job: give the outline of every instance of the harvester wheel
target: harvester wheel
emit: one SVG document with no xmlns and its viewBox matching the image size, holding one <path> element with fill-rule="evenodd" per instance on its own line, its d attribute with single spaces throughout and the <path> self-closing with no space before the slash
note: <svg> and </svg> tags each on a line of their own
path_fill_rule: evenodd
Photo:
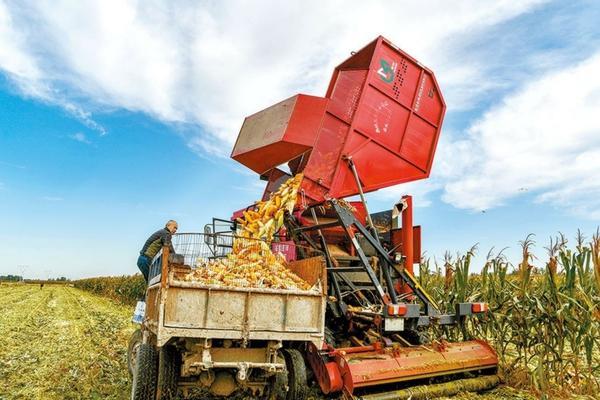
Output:
<svg viewBox="0 0 600 400">
<path fill-rule="evenodd" d="M 133 380 L 131 400 L 155 400 L 157 383 L 158 355 L 154 345 L 143 343 L 138 346 L 135 368 Z"/>
<path fill-rule="evenodd" d="M 307 381 L 307 375 L 306 366 L 302 355 L 298 350 L 292 349 L 285 349 L 283 351 L 288 371 L 288 390 L 286 400 L 305 400 L 307 397 L 307 390 L 308 386 Z"/>
<path fill-rule="evenodd" d="M 181 362 L 181 354 L 175 346 L 167 345 L 161 348 L 159 352 L 158 373 L 157 395 L 155 400 L 171 400 L 177 398 L 178 382 L 180 376 Z"/>
<path fill-rule="evenodd" d="M 135 369 L 137 352 L 140 344 L 142 343 L 142 333 L 140 329 L 137 329 L 132 335 L 129 340 L 127 354 L 127 361 L 130 378 L 133 378 L 133 376 Z"/>
</svg>

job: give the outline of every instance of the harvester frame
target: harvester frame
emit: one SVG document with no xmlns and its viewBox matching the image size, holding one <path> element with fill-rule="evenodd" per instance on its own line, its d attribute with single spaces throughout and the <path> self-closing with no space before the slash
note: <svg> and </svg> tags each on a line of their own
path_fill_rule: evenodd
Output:
<svg viewBox="0 0 600 400">
<path fill-rule="evenodd" d="M 257 173 L 267 183 L 263 197 L 264 201 L 287 179 L 302 174 L 296 207 L 286 220 L 286 230 L 281 239 L 319 249 L 326 257 L 328 276 L 328 310 L 326 324 L 332 334 L 321 348 L 309 344 L 305 355 L 324 393 L 343 392 L 346 397 L 354 397 L 356 389 L 471 371 L 494 374 L 498 363 L 495 351 L 485 342 L 473 340 L 449 344 L 442 336 L 427 344 L 427 353 L 415 345 L 423 344 L 421 332 L 431 325 L 462 325 L 469 316 L 487 312 L 485 303 L 459 303 L 451 313 L 444 313 L 414 277 L 413 266 L 421 260 L 415 249 L 421 233 L 412 226 L 412 198 L 406 195 L 393 211 L 402 217 L 401 234 L 390 239 L 392 250 L 386 249 L 368 211 L 364 193 L 425 178 L 430 174 L 446 108 L 440 88 L 433 72 L 381 36 L 335 67 L 325 98 L 298 94 L 247 117 L 243 124 L 232 152 L 231 157 Z M 359 194 L 361 201 L 354 203 L 356 210 L 351 210 L 342 199 Z"/>
<path fill-rule="evenodd" d="M 488 309 L 484 303 L 460 303 L 456 305 L 454 314 L 443 314 L 436 303 L 405 266 L 406 258 L 395 261 L 381 243 L 379 233 L 364 226 L 352 211 L 350 204 L 333 199 L 320 204 L 310 206 L 300 213 L 312 215 L 314 224 L 300 226 L 296 217 L 288 215 L 286 226 L 288 235 L 299 243 L 308 243 L 324 253 L 327 263 L 329 291 L 327 329 L 336 336 L 342 336 L 346 345 L 338 346 L 333 336 L 320 348 L 309 343 L 305 355 L 323 392 L 327 394 L 342 391 L 347 399 L 355 398 L 355 389 L 360 389 L 412 380 L 416 381 L 446 375 L 459 376 L 464 373 L 474 372 L 485 375 L 495 374 L 498 360 L 494 351 L 486 342 L 479 340 L 450 343 L 442 339 L 429 343 L 423 343 L 423 329 L 433 325 L 439 326 L 464 324 L 467 317 L 483 314 Z M 356 266 L 344 267 L 329 252 L 326 238 L 328 229 L 342 228 L 355 253 Z M 360 292 L 362 301 L 357 304 L 346 304 L 341 286 L 355 294 Z M 328 209 L 328 215 L 337 217 L 324 223 L 317 223 L 315 208 Z M 349 273 L 366 275 L 371 286 L 354 282 L 343 274 Z M 411 201 L 408 206 L 402 207 L 402 212 L 412 214 Z M 429 344 L 428 353 L 424 353 L 419 345 Z M 365 335 L 366 342 L 355 336 L 356 331 Z M 310 232 L 317 232 L 318 241 L 312 240 Z M 497 379 L 485 378 L 485 382 L 497 384 Z M 369 255 L 363 248 L 366 243 L 372 251 Z M 382 280 L 374 271 L 377 264 Z M 373 296 L 364 296 L 365 291 L 371 291 Z M 384 392 L 381 398 L 388 398 L 389 392 Z M 358 235 L 362 238 L 363 246 L 357 239 Z M 381 395 L 370 395 L 375 400 Z M 404 232 L 413 228 L 404 226 Z M 416 303 L 417 298 L 423 305 Z M 396 288 L 404 293 L 397 293 Z"/>
</svg>

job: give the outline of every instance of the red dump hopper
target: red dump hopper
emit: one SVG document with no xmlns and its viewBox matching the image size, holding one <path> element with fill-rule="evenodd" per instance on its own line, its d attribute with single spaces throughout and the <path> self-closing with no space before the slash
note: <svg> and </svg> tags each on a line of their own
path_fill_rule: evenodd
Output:
<svg viewBox="0 0 600 400">
<path fill-rule="evenodd" d="M 281 178 L 281 174 L 266 173 L 287 162 L 292 173 L 303 172 L 305 177 L 302 186 L 305 196 L 313 202 L 320 202 L 328 198 L 340 198 L 357 194 L 358 188 L 347 160 L 352 158 L 361 180 L 363 191 L 367 192 L 427 177 L 430 172 L 445 110 L 445 104 L 433 73 L 384 38 L 380 37 L 353 55 L 335 69 L 325 98 L 301 95 L 295 96 L 246 118 L 233 151 L 232 157 L 263 176 Z"/>
<path fill-rule="evenodd" d="M 233 150 L 231 157 L 258 173 L 262 175 L 277 166 L 287 162 L 300 156 L 312 148 L 318 135 L 322 119 L 327 103 L 327 99 L 299 94 L 246 118 Z"/>
</svg>

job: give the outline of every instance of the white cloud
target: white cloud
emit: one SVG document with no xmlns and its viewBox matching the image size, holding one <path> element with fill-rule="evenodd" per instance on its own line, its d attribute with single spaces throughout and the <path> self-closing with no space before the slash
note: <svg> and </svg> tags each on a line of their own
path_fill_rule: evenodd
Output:
<svg viewBox="0 0 600 400">
<path fill-rule="evenodd" d="M 460 35 L 469 35 L 530 10 L 542 0 L 516 2 L 503 0 L 492 3 L 467 0 L 457 2 L 433 1 L 428 4 L 348 1 L 323 2 L 314 0 L 299 2 L 253 1 L 189 3 L 81 0 L 75 3 L 63 0 L 22 3 L 8 7 L 0 1 L 0 60 L 0 66 L 25 93 L 59 104 L 92 128 L 104 133 L 103 127 L 96 127 L 88 111 L 120 108 L 147 113 L 160 120 L 173 123 L 187 123 L 201 126 L 200 133 L 187 135 L 191 147 L 204 152 L 227 154 L 245 116 L 300 91 L 323 95 L 333 67 L 355 50 L 382 34 L 437 71 L 447 97 L 460 107 L 467 107 L 483 92 L 498 84 L 486 77 L 483 66 L 461 60 L 449 44 L 453 39 L 458 43 Z"/>
<path fill-rule="evenodd" d="M 94 121 L 89 113 L 80 106 L 73 103 L 65 98 L 56 85 L 60 78 L 46 70 L 47 66 L 42 67 L 42 64 L 52 64 L 56 61 L 39 56 L 46 51 L 43 46 L 32 48 L 36 44 L 31 42 L 32 32 L 28 29 L 24 29 L 23 22 L 19 23 L 15 20 L 6 4 L 0 0 L 0 72 L 4 72 L 16 85 L 23 95 L 49 103 L 56 104 L 62 107 L 70 114 L 81 121 L 87 126 L 103 135 L 107 133 L 104 127 Z M 43 36 L 38 38 L 43 41 Z"/>
<path fill-rule="evenodd" d="M 47 90 L 42 81 L 42 74 L 38 68 L 33 56 L 28 52 L 24 32 L 18 30 L 14 23 L 7 6 L 0 0 L 0 67 L 20 88 L 25 94 L 37 97 L 45 97 Z"/>
<path fill-rule="evenodd" d="M 514 61 L 476 57 L 468 51 L 469 41 L 499 24 L 537 8 L 543 0 L 482 2 L 474 0 L 452 2 L 404 3 L 348 1 L 277 2 L 273 0 L 224 2 L 145 2 L 84 0 L 74 3 L 65 0 L 0 4 L 0 68 L 24 94 L 57 104 L 102 135 L 106 130 L 95 122 L 91 113 L 122 109 L 145 113 L 162 121 L 186 127 L 184 135 L 189 146 L 201 154 L 227 155 L 245 116 L 298 92 L 323 95 L 333 67 L 381 33 L 436 72 L 451 112 L 476 106 L 503 87 L 516 90 L 472 124 L 467 136 L 443 131 L 432 178 L 379 193 L 384 197 L 395 197 L 406 191 L 416 192 L 415 204 L 428 204 L 428 196 L 443 188 L 443 199 L 458 207 L 478 210 L 502 205 L 525 189 L 539 201 L 563 207 L 582 214 L 598 216 L 597 185 L 593 175 L 598 168 L 598 124 L 593 111 L 600 109 L 599 56 L 559 72 L 546 72 L 565 65 L 574 49 L 531 54 L 529 63 L 536 66 L 530 71 L 501 72 Z M 486 46 L 488 56 L 490 45 L 506 56 L 523 43 L 505 43 L 501 40 Z M 531 80 L 519 89 L 522 78 Z M 532 72 L 539 73 L 542 78 L 530 78 Z"/>
<path fill-rule="evenodd" d="M 87 138 L 85 134 L 80 132 L 77 132 L 77 133 L 70 135 L 69 138 L 76 141 L 87 144 L 91 144 L 91 143 Z"/>
<path fill-rule="evenodd" d="M 506 97 L 497 105 L 493 107 L 471 126 L 466 139 L 450 142 L 443 150 L 446 162 L 440 168 L 440 175 L 447 180 L 443 199 L 457 207 L 471 209 L 486 209 L 504 204 L 524 190 L 535 193 L 537 201 L 564 207 L 580 216 L 600 219 L 600 181 L 597 176 L 600 169 L 600 120 L 597 115 L 600 107 L 600 52 L 579 64 L 547 74 L 530 82 L 517 92 Z"/>
<path fill-rule="evenodd" d="M 387 202 L 387 203 L 399 201 L 403 195 L 411 195 L 413 198 L 413 203 L 414 207 L 428 207 L 432 204 L 431 196 L 432 192 L 438 191 L 441 187 L 441 183 L 437 180 L 431 179 L 407 183 L 379 190 L 375 194 L 377 199 Z"/>
<path fill-rule="evenodd" d="M 98 132 L 102 136 L 108 133 L 106 129 L 101 125 L 92 119 L 92 114 L 80 107 L 70 102 L 66 101 L 59 101 L 63 108 L 89 128 L 94 130 Z"/>
</svg>

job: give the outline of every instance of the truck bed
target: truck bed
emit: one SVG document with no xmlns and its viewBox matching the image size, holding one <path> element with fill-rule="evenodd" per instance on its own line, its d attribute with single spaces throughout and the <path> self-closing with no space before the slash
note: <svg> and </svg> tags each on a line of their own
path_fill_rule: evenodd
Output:
<svg viewBox="0 0 600 400">
<path fill-rule="evenodd" d="M 162 346 L 174 337 L 193 338 L 253 340 L 311 341 L 319 344 L 323 338 L 326 297 L 326 273 L 324 261 L 321 256 L 292 262 L 287 267 L 314 287 L 310 291 L 257 288 L 239 288 L 210 286 L 195 282 L 183 281 L 176 267 L 169 268 L 169 276 L 164 288 L 160 282 L 151 286 L 148 293 L 147 316 L 150 328 L 156 334 L 158 346 Z"/>
</svg>

